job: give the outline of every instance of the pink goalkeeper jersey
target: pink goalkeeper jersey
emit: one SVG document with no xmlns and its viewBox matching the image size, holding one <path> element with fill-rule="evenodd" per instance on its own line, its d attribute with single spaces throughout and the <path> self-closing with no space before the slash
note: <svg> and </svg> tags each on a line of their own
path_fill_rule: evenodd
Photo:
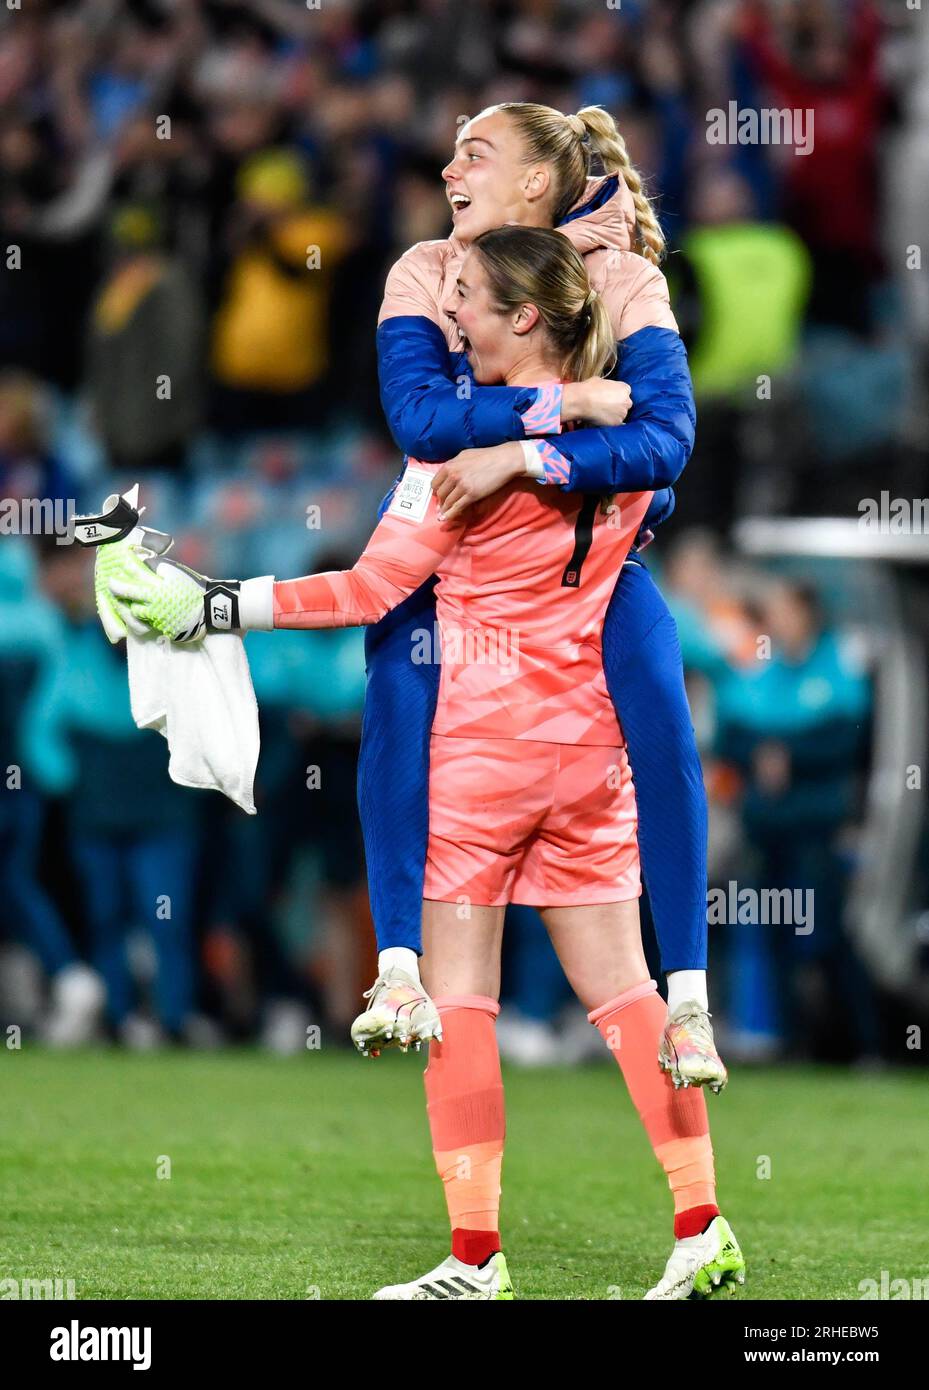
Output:
<svg viewBox="0 0 929 1390">
<path fill-rule="evenodd" d="M 433 632 L 423 631 L 410 653 L 411 662 L 441 659 L 440 688 L 433 732 L 447 736 L 525 739 L 560 743 L 618 745 L 623 742 L 602 669 L 601 632 L 606 609 L 624 560 L 644 518 L 652 493 L 625 494 L 609 503 L 520 479 L 471 508 L 464 523 L 440 521 L 431 482 L 441 465 L 409 460 L 392 500 L 355 567 L 274 583 L 274 625 L 278 628 L 321 628 L 375 623 L 435 573 L 439 579 L 436 596 L 441 653 L 436 652 Z"/>
</svg>

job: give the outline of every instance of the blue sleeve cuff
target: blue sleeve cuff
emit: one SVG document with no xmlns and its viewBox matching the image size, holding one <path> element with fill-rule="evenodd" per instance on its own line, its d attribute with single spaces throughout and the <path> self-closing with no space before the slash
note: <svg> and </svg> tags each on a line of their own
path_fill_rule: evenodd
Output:
<svg viewBox="0 0 929 1390">
<path fill-rule="evenodd" d="M 543 476 L 541 480 L 548 484 L 565 485 L 570 481 L 571 471 L 571 465 L 568 459 L 552 444 L 547 439 L 534 441 L 534 447 L 538 452 L 542 462 L 543 470 Z"/>
<path fill-rule="evenodd" d="M 534 400 L 529 408 L 521 411 L 524 431 L 526 438 L 561 433 L 561 422 L 563 385 L 559 382 L 537 388 Z"/>
</svg>

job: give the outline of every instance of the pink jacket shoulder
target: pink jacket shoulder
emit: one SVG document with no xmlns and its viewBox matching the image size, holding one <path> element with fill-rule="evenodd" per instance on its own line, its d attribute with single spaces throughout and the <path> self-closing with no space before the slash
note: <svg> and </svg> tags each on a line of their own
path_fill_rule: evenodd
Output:
<svg viewBox="0 0 929 1390">
<path fill-rule="evenodd" d="M 378 320 L 379 324 L 386 319 L 406 315 L 423 316 L 435 323 L 444 331 L 450 348 L 457 348 L 458 335 L 455 323 L 441 307 L 450 299 L 464 254 L 464 248 L 453 238 L 418 243 L 400 257 L 388 274 Z"/>
<path fill-rule="evenodd" d="M 671 309 L 667 282 L 661 270 L 635 252 L 599 249 L 589 253 L 585 258 L 591 284 L 603 298 L 611 318 L 618 342 L 645 327 L 659 327 L 678 332 L 678 326 Z"/>
</svg>

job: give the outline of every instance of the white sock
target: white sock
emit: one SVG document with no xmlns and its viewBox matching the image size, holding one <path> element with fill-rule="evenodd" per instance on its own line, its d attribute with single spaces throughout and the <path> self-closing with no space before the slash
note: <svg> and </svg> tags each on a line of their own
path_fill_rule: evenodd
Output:
<svg viewBox="0 0 929 1390">
<path fill-rule="evenodd" d="M 690 1000 L 694 1000 L 708 1010 L 707 975 L 705 970 L 678 970 L 667 974 L 668 998 L 668 1009 L 671 1014 L 681 1004 Z"/>
<path fill-rule="evenodd" d="M 411 976 L 416 982 L 420 982 L 419 961 L 417 953 L 410 948 L 393 947 L 381 950 L 378 955 L 378 971 L 381 976 L 393 967 L 401 969 Z"/>
</svg>

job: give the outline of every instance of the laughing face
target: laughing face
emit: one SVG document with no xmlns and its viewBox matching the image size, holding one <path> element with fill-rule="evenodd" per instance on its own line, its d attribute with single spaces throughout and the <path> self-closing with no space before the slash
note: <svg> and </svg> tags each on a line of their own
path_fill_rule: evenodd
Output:
<svg viewBox="0 0 929 1390">
<path fill-rule="evenodd" d="M 466 354 L 476 382 L 480 384 L 496 384 L 506 381 L 509 373 L 537 345 L 538 333 L 530 340 L 531 331 L 538 323 L 538 311 L 535 306 L 525 305 L 510 314 L 496 307 L 489 281 L 478 253 L 473 249 L 463 260 L 453 297 L 445 310 L 456 320 L 461 336 L 461 348 Z"/>
<path fill-rule="evenodd" d="M 491 110 L 474 118 L 463 127 L 457 141 L 454 157 L 442 172 L 453 217 L 454 235 L 467 244 L 483 233 L 509 223 L 533 226 L 551 226 L 553 197 L 550 170 L 546 164 L 526 164 L 523 140 L 515 125 L 505 113 Z"/>
</svg>

